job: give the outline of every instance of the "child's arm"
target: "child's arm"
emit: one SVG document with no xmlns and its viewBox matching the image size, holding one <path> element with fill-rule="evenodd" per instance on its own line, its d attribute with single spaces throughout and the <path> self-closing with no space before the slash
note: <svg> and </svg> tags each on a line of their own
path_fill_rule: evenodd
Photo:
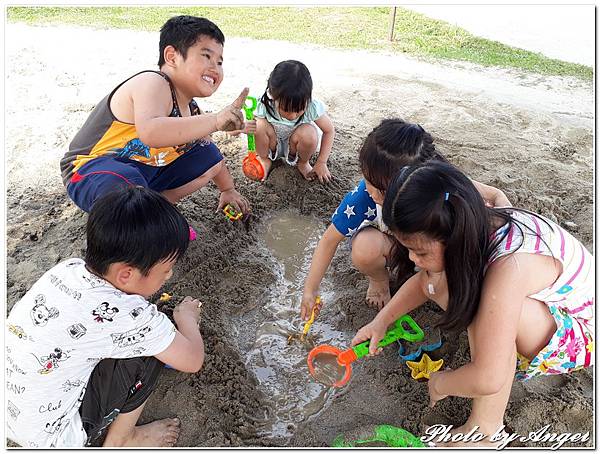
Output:
<svg viewBox="0 0 600 454">
<path fill-rule="evenodd" d="M 361 328 L 352 340 L 351 345 L 353 346 L 370 339 L 369 351 L 370 355 L 379 353 L 382 349 L 377 349 L 377 343 L 384 337 L 387 330 L 390 325 L 403 315 L 408 313 L 425 303 L 428 299 L 423 290 L 426 283 L 426 274 L 422 271 L 407 280 L 394 295 L 391 299 L 370 323 Z"/>
<path fill-rule="evenodd" d="M 481 296 L 481 301 L 477 314 L 468 329 L 471 347 L 471 361 L 458 369 L 432 374 L 429 384 L 431 405 L 449 395 L 470 398 L 495 394 L 504 386 L 510 371 L 514 371 L 516 363 L 516 339 L 523 305 L 528 295 L 533 294 L 551 284 L 556 277 L 546 266 L 548 257 L 517 253 L 498 260 L 491 265 L 486 274 Z"/>
<path fill-rule="evenodd" d="M 324 114 L 316 120 L 315 124 L 320 128 L 323 133 L 321 140 L 319 155 L 313 169 L 314 174 L 318 177 L 320 182 L 329 182 L 331 178 L 331 174 L 328 169 L 327 162 L 332 149 L 335 134 L 335 130 L 332 122 L 327 114 Z"/>
<path fill-rule="evenodd" d="M 228 204 L 232 204 L 238 210 L 245 214 L 250 212 L 250 202 L 236 190 L 234 185 L 234 181 L 226 165 L 223 166 L 217 175 L 213 179 L 213 181 L 220 191 L 219 203 L 217 208 L 217 212 L 223 209 Z"/>
<path fill-rule="evenodd" d="M 188 296 L 180 304 L 176 306 L 173 312 L 173 317 L 177 326 L 178 330 L 174 339 L 167 349 L 155 356 L 159 360 L 182 372 L 189 372 L 194 373 L 199 371 L 203 364 L 205 355 L 204 350 L 204 343 L 198 327 L 198 323 L 200 316 L 200 304 L 198 300 Z"/>
<path fill-rule="evenodd" d="M 334 256 L 339 244 L 345 237 L 336 228 L 334 224 L 330 224 L 320 240 L 315 250 L 307 277 L 305 281 L 301 305 L 301 317 L 304 321 L 309 319 L 319 291 L 319 286 Z"/>
<path fill-rule="evenodd" d="M 483 198 L 486 204 L 491 207 L 511 207 L 512 205 L 504 193 L 500 189 L 478 182 L 474 180 L 471 180 L 474 185 Z"/>
<path fill-rule="evenodd" d="M 131 100 L 133 107 L 134 122 L 141 141 L 147 145 L 156 148 L 180 145 L 207 136 L 216 131 L 227 131 L 241 129 L 244 123 L 241 107 L 248 93 L 248 88 L 245 88 L 234 102 L 217 113 L 182 117 L 167 117 L 172 107 L 172 99 L 169 85 L 163 78 L 153 73 L 147 73 L 134 78 L 131 87 Z M 179 106 L 183 109 L 188 106 Z"/>
</svg>

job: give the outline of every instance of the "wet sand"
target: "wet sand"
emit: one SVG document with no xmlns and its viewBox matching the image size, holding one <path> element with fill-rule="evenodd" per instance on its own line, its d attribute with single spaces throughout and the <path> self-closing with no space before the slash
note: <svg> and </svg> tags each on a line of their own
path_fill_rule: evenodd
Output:
<svg viewBox="0 0 600 454">
<path fill-rule="evenodd" d="M 265 435 L 265 422 L 274 414 L 273 397 L 248 359 L 254 333 L 274 313 L 265 302 L 282 281 L 280 261 L 264 239 L 271 218 L 285 211 L 310 220 L 311 229 L 324 230 L 343 195 L 360 180 L 357 151 L 365 135 L 384 118 L 398 116 L 419 123 L 433 134 L 439 150 L 474 179 L 502 188 L 514 205 L 534 210 L 561 223 L 592 251 L 593 181 L 593 100 L 591 83 L 450 63 L 439 64 L 379 53 L 336 51 L 287 43 L 230 38 L 225 47 L 225 80 L 214 97 L 199 101 L 204 110 L 217 110 L 234 99 L 245 85 L 255 94 L 262 93 L 270 70 L 280 60 L 294 58 L 304 61 L 313 74 L 314 94 L 325 103 L 337 131 L 329 166 L 335 180 L 328 186 L 304 181 L 295 169 L 277 165 L 264 185 L 246 180 L 241 172 L 242 139 L 214 134 L 240 191 L 250 199 L 256 217 L 247 228 L 215 213 L 219 193 L 212 185 L 183 200 L 178 206 L 199 235 L 163 290 L 176 296 L 195 295 L 205 303 L 201 328 L 208 356 L 200 374 L 185 374 L 167 369 L 145 409 L 143 422 L 178 415 L 183 422 L 179 446 L 329 446 L 338 434 L 353 434 L 384 423 L 399 426 L 417 434 L 433 423 L 463 424 L 471 407 L 467 399 L 447 398 L 429 410 L 426 384 L 415 382 L 391 345 L 382 356 L 357 363 L 350 384 L 325 396 L 323 409 L 306 420 L 293 423 L 285 435 Z M 46 270 L 63 259 L 83 255 L 85 215 L 70 202 L 61 183 L 58 161 L 95 104 L 119 82 L 137 71 L 154 67 L 158 33 L 61 27 L 33 27 L 8 23 L 6 48 L 7 264 L 7 305 L 9 309 Z M 553 432 L 592 432 L 592 370 L 515 384 L 506 415 L 507 430 L 525 434 L 551 423 Z M 376 314 L 363 303 L 368 282 L 351 267 L 348 244 L 339 248 L 327 278 L 331 289 L 321 318 L 343 342 Z M 470 358 L 465 334 L 445 338 L 440 354 L 448 367 L 457 368 Z M 438 309 L 428 304 L 412 314 L 425 327 L 439 315 Z M 308 245 L 303 246 L 290 280 L 297 287 Z M 289 325 L 298 326 L 298 301 L 291 295 Z"/>
</svg>

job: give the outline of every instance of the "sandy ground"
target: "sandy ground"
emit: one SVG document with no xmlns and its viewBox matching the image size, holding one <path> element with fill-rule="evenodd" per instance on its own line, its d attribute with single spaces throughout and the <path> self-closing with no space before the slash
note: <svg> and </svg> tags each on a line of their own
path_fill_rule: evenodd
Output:
<svg viewBox="0 0 600 454">
<path fill-rule="evenodd" d="M 258 220 L 282 210 L 292 209 L 300 216 L 316 217 L 323 229 L 341 198 L 360 178 L 356 154 L 363 137 L 385 117 L 399 116 L 421 124 L 433 134 L 440 150 L 475 179 L 501 187 L 515 205 L 535 210 L 560 222 L 592 250 L 593 158 L 592 154 L 593 100 L 591 84 L 571 79 L 550 78 L 460 64 L 437 64 L 378 53 L 335 51 L 280 42 L 228 38 L 225 50 L 225 80 L 216 95 L 200 102 L 206 110 L 217 109 L 231 101 L 246 84 L 254 94 L 261 94 L 273 64 L 290 57 L 304 61 L 312 71 L 316 96 L 324 100 L 337 131 L 329 167 L 336 179 L 328 186 L 303 181 L 294 169 L 278 165 L 264 185 L 245 180 L 240 170 L 241 140 L 215 135 L 241 192 L 249 197 Z M 190 375 L 167 370 L 144 412 L 144 421 L 178 415 L 184 424 L 179 446 L 329 446 L 337 434 L 352 434 L 386 422 L 419 434 L 431 423 L 463 423 L 470 407 L 467 399 L 447 398 L 432 410 L 427 407 L 427 384 L 414 382 L 393 349 L 358 366 L 350 385 L 331 394 L 324 410 L 297 425 L 290 437 L 261 436 L 261 416 L 270 412 L 271 399 L 258 384 L 236 342 L 233 320 L 254 310 L 277 277 L 268 253 L 259 243 L 262 223 L 253 221 L 248 230 L 215 214 L 217 191 L 211 185 L 183 201 L 179 207 L 204 240 L 194 242 L 165 290 L 177 295 L 194 294 L 207 303 L 201 327 L 208 356 L 202 372 Z M 7 303 L 9 310 L 41 274 L 60 260 L 83 254 L 85 216 L 68 200 L 60 179 L 58 161 L 93 106 L 118 82 L 139 70 L 153 68 L 159 34 L 116 30 L 95 31 L 72 27 L 32 27 L 10 23 L 6 29 L 6 78 L 7 256 Z M 507 430 L 525 434 L 549 424 L 554 432 L 592 432 L 592 370 L 514 385 L 506 416 Z M 348 247 L 341 247 L 328 276 L 336 290 L 328 305 L 343 316 L 337 317 L 336 328 L 350 335 L 375 315 L 363 302 L 367 281 L 351 267 Z M 439 354 L 454 369 L 469 359 L 465 333 L 447 338 Z M 434 307 L 426 305 L 413 315 L 425 326 L 437 317 Z M 243 335 L 252 335 L 251 325 Z"/>
</svg>

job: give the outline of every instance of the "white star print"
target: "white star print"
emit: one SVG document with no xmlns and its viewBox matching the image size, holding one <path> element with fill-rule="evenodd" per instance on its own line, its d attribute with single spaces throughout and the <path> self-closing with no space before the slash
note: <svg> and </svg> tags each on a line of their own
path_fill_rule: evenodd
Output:
<svg viewBox="0 0 600 454">
<path fill-rule="evenodd" d="M 351 236 L 356 232 L 358 228 L 353 228 L 355 229 L 348 228 L 348 233 L 345 235 L 350 236 Z"/>
<path fill-rule="evenodd" d="M 351 216 L 355 215 L 354 210 L 354 206 L 347 205 L 346 209 L 344 210 L 344 214 L 346 214 L 348 218 L 348 220 Z"/>
<path fill-rule="evenodd" d="M 372 208 L 370 206 L 365 214 L 366 217 L 376 216 L 376 208 Z"/>
<path fill-rule="evenodd" d="M 356 186 L 353 191 L 350 192 L 353 194 L 355 194 L 358 190 L 358 186 Z"/>
</svg>

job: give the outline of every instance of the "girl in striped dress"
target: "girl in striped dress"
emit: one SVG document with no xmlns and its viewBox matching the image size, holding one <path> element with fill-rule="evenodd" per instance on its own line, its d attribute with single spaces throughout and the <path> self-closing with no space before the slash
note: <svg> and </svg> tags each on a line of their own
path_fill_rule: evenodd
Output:
<svg viewBox="0 0 600 454">
<path fill-rule="evenodd" d="M 594 364 L 594 262 L 592 256 L 581 243 L 557 224 L 539 215 L 514 208 L 488 208 L 470 179 L 449 163 L 430 161 L 422 164 L 403 168 L 390 184 L 383 205 L 383 220 L 400 244 L 392 254 L 401 262 L 397 269 L 406 274 L 414 273 L 371 322 L 359 330 L 352 344 L 371 339 L 371 354 L 377 354 L 376 346 L 390 323 L 429 300 L 436 302 L 445 312 L 439 324 L 443 328 L 459 332 L 467 328 L 471 361 L 453 371 L 449 369 L 432 374 L 428 384 L 431 406 L 448 396 L 473 398 L 472 410 L 467 422 L 455 431 L 465 434 L 474 429 L 488 437 L 481 444 L 490 443 L 489 436 L 503 429 L 503 418 L 514 379 L 526 380 L 539 375 L 568 373 Z"/>
</svg>

